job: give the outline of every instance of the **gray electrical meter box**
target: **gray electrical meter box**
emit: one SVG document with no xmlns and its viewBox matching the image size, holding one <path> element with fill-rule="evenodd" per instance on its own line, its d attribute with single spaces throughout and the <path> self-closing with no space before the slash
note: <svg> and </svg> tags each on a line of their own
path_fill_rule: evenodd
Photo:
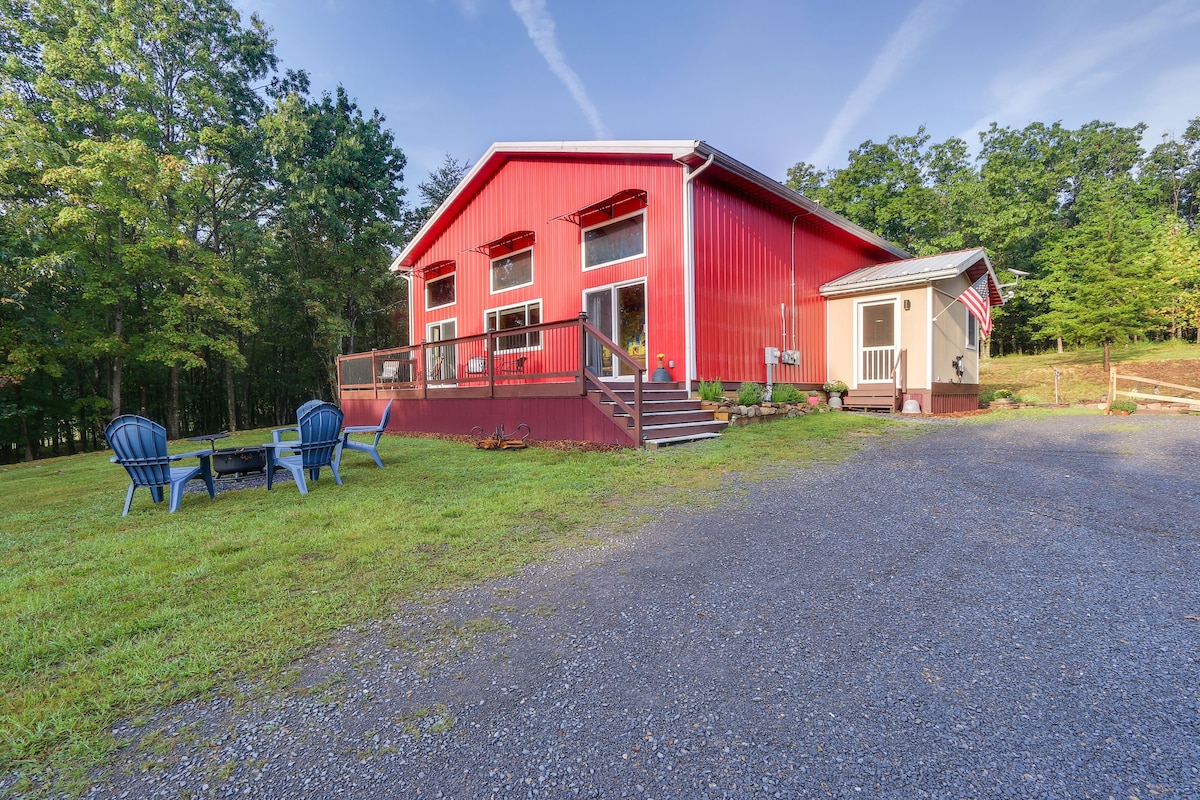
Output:
<svg viewBox="0 0 1200 800">
<path fill-rule="evenodd" d="M 778 348 L 770 347 L 765 347 L 765 364 L 771 365 L 775 365 L 779 364 L 780 356 L 780 351 Z"/>
</svg>

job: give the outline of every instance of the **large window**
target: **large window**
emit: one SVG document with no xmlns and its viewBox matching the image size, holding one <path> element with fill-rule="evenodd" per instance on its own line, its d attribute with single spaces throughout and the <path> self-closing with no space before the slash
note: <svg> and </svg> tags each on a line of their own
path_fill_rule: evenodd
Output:
<svg viewBox="0 0 1200 800">
<path fill-rule="evenodd" d="M 445 276 L 432 280 L 427 281 L 425 285 L 426 295 L 426 310 L 431 310 L 455 304 L 456 278 L 454 272 Z"/>
<path fill-rule="evenodd" d="M 489 331 L 502 332 L 540 324 L 541 301 L 533 301 L 528 303 L 486 311 L 485 325 Z M 541 347 L 540 332 L 534 332 L 500 336 L 496 340 L 497 352 Z"/>
<path fill-rule="evenodd" d="M 533 249 L 529 249 L 505 255 L 492 260 L 490 269 L 491 275 L 491 293 L 496 293 L 532 284 L 533 280 Z"/>
<path fill-rule="evenodd" d="M 637 213 L 630 216 L 585 229 L 583 233 L 583 268 L 589 269 L 645 255 L 645 213 Z"/>
</svg>

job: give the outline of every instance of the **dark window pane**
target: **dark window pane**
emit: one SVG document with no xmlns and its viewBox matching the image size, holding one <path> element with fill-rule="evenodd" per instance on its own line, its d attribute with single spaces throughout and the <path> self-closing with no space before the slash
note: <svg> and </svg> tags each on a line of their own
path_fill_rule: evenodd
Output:
<svg viewBox="0 0 1200 800">
<path fill-rule="evenodd" d="M 533 254 L 531 249 L 496 259 L 491 263 L 492 291 L 498 291 L 531 283 L 533 279 Z"/>
<path fill-rule="evenodd" d="M 427 309 L 455 303 L 455 289 L 456 279 L 453 274 L 444 278 L 433 281 L 426 284 L 427 300 Z"/>
<path fill-rule="evenodd" d="M 591 267 L 644 254 L 644 215 L 639 214 L 632 217 L 588 230 L 584 232 L 584 267 Z"/>
</svg>

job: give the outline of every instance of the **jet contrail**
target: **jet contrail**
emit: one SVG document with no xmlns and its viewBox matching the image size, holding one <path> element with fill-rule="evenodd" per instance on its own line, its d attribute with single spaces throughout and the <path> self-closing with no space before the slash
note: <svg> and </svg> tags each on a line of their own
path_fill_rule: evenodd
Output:
<svg viewBox="0 0 1200 800">
<path fill-rule="evenodd" d="M 610 133 L 600 118 L 598 111 L 591 102 L 578 75 L 567 63 L 557 43 L 554 22 L 546 9 L 544 0 L 510 0 L 511 7 L 523 22 L 530 38 L 553 72 L 566 87 L 590 123 L 595 137 L 602 140 L 610 138 Z"/>
</svg>

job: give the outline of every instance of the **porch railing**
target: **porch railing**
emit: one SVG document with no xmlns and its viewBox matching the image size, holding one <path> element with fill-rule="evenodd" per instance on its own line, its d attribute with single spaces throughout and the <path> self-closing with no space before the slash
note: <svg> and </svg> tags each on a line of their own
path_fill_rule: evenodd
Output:
<svg viewBox="0 0 1200 800">
<path fill-rule="evenodd" d="M 596 390 L 631 418 L 635 442 L 642 442 L 642 386 L 645 367 L 587 321 L 586 313 L 577 318 L 436 341 L 424 341 L 415 345 L 340 356 L 336 359 L 340 397 L 395 397 L 402 399 L 586 396 L 589 390 Z M 633 403 L 626 401 L 588 367 L 589 341 L 608 351 L 632 377 Z"/>
<path fill-rule="evenodd" d="M 883 346 L 881 347 L 863 347 L 861 351 L 860 374 L 859 382 L 883 382 L 893 378 L 893 369 L 896 356 L 896 348 L 892 346 Z"/>
</svg>

